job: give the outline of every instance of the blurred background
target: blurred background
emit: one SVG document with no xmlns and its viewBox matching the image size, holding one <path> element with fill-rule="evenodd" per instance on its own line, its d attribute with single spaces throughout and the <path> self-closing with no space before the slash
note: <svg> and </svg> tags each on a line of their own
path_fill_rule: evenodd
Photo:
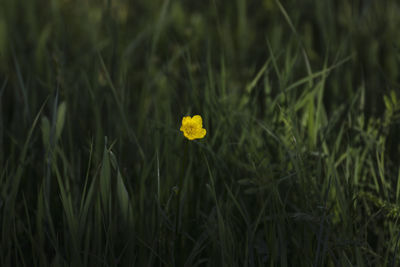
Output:
<svg viewBox="0 0 400 267">
<path fill-rule="evenodd" d="M 400 4 L 394 0 L 303 0 L 224 1 L 136 0 L 58 0 L 44 1 L 0 0 L 0 220 L 2 228 L 0 266 L 185 266 L 395 266 L 398 259 L 398 228 L 400 187 L 398 181 L 400 103 L 398 99 L 400 76 Z M 206 139 L 189 143 L 189 157 L 184 165 L 183 154 L 185 141 L 179 129 L 182 116 L 200 114 L 207 132 Z M 178 177 L 183 177 L 181 218 L 176 210 Z"/>
</svg>

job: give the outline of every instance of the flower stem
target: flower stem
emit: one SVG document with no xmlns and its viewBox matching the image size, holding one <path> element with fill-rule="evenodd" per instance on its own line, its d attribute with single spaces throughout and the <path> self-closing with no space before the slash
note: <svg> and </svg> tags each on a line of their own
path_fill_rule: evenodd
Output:
<svg viewBox="0 0 400 267">
<path fill-rule="evenodd" d="M 179 176 L 179 179 L 176 202 L 176 211 L 175 232 L 175 261 L 179 262 L 180 261 L 177 257 L 182 256 L 181 251 L 181 232 L 179 228 L 179 224 L 181 215 L 181 203 L 182 197 L 184 194 L 183 190 L 184 182 L 184 177 L 185 177 L 188 158 L 188 154 L 189 142 L 185 140 L 184 149 L 184 155 L 181 172 Z"/>
</svg>

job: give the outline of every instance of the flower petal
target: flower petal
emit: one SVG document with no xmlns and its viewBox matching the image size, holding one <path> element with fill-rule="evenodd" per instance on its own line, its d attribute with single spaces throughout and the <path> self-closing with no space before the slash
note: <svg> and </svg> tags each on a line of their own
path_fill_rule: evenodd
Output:
<svg viewBox="0 0 400 267">
<path fill-rule="evenodd" d="M 182 127 L 185 123 L 186 124 L 191 121 L 191 117 L 189 116 L 185 116 L 184 118 L 183 116 L 182 123 Z"/>
<path fill-rule="evenodd" d="M 206 129 L 203 128 L 199 130 L 197 135 L 196 138 L 204 138 L 204 137 L 206 134 Z"/>
<path fill-rule="evenodd" d="M 196 139 L 195 138 L 193 135 L 194 134 L 191 134 L 186 131 L 184 131 L 184 135 L 187 139 L 192 140 Z"/>
<path fill-rule="evenodd" d="M 192 122 L 196 124 L 197 127 L 202 128 L 202 117 L 200 115 L 196 115 L 192 117 Z"/>
</svg>

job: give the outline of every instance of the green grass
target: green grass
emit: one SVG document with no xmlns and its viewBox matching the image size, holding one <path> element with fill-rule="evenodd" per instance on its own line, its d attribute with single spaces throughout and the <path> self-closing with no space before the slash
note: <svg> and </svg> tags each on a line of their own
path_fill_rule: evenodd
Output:
<svg viewBox="0 0 400 267">
<path fill-rule="evenodd" d="M 361 266 L 395 266 L 399 265 L 400 173 L 400 127 L 400 18 L 398 1 L 301 1 L 287 0 L 185 1 L 173 0 L 139 1 L 1 0 L 0 8 L 0 266 Z M 179 130 L 182 116 L 197 114 L 202 115 L 207 134 L 203 140 L 187 141 Z"/>
</svg>

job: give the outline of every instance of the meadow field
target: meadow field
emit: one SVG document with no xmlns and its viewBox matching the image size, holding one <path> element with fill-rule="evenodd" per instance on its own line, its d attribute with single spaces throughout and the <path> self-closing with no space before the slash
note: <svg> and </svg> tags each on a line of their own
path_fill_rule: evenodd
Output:
<svg viewBox="0 0 400 267">
<path fill-rule="evenodd" d="M 193 1 L 171 0 L 0 0 L 0 266 L 74 266 L 171 266 L 271 266 L 344 266 L 400 266 L 400 2 L 396 0 L 211 0 Z M 200 115 L 206 136 L 189 141 L 180 130 L 184 116 Z"/>
</svg>

